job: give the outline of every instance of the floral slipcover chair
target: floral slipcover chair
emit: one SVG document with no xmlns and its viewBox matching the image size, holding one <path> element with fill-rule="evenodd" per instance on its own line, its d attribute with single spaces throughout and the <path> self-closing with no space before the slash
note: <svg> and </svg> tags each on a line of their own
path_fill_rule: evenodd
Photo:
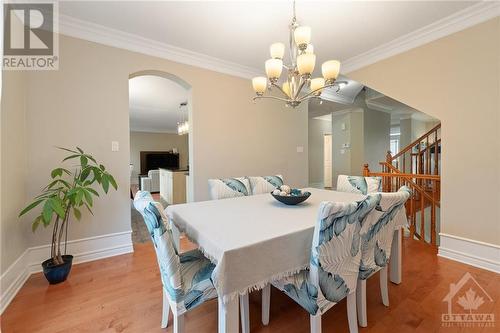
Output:
<svg viewBox="0 0 500 333">
<path fill-rule="evenodd" d="M 367 194 L 379 192 L 382 190 L 382 181 L 381 177 L 371 177 L 355 176 L 339 175 L 337 179 L 337 191 L 344 192 L 349 192 L 362 194 L 366 195 Z"/>
<path fill-rule="evenodd" d="M 305 269 L 294 275 L 274 282 L 273 285 L 284 292 L 311 314 L 311 332 L 321 332 L 321 315 L 334 305 L 348 296 L 348 311 L 350 331 L 357 332 L 355 295 L 361 259 L 360 240 L 360 231 L 367 216 L 379 203 L 381 194 L 372 194 L 363 200 L 351 203 L 329 202 L 323 202 L 320 207 L 318 218 L 314 231 L 311 256 L 309 268 Z"/>
<path fill-rule="evenodd" d="M 387 266 L 389 262 L 394 235 L 395 231 L 407 224 L 405 210 L 404 206 L 411 194 L 411 190 L 407 187 L 403 185 L 397 192 L 389 193 L 380 193 L 381 197 L 380 203 L 365 224 L 361 232 L 361 255 L 362 255 L 357 293 L 358 320 L 362 327 L 367 326 L 366 303 L 366 280 L 380 270 L 380 284 L 383 304 L 389 306 L 387 283 Z"/>
<path fill-rule="evenodd" d="M 217 293 L 214 287 L 211 276 L 215 267 L 198 249 L 179 254 L 174 245 L 171 229 L 161 204 L 154 201 L 150 193 L 146 191 L 139 191 L 134 198 L 134 206 L 142 215 L 151 237 L 156 253 L 162 281 L 164 294 L 162 328 L 168 326 L 168 314 L 170 306 L 174 316 L 174 332 L 182 332 L 183 322 L 182 315 L 206 301 L 217 297 Z"/>
</svg>

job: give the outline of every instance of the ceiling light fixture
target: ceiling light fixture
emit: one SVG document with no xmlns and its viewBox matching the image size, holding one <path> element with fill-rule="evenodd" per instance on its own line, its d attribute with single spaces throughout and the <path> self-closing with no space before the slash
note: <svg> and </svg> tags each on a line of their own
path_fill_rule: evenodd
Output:
<svg viewBox="0 0 500 333">
<path fill-rule="evenodd" d="M 184 135 L 189 133 L 189 123 L 185 114 L 187 112 L 187 108 L 186 109 L 184 113 L 183 108 L 183 107 L 187 107 L 187 106 L 187 102 L 183 102 L 182 104 L 181 102 L 179 108 L 181 112 L 181 119 L 177 124 L 177 129 L 178 135 Z"/>
<path fill-rule="evenodd" d="M 316 58 L 313 45 L 309 43 L 311 39 L 311 28 L 307 26 L 300 26 L 296 21 L 295 1 L 293 1 L 293 18 L 289 28 L 290 32 L 289 39 L 290 65 L 284 65 L 283 60 L 286 46 L 282 43 L 273 43 L 270 47 L 271 58 L 265 62 L 265 69 L 267 77 L 256 77 L 252 79 L 253 88 L 257 95 L 252 99 L 254 100 L 266 98 L 279 100 L 285 102 L 286 106 L 297 107 L 303 101 L 313 98 L 321 98 L 321 94 L 324 89 L 330 87 L 336 87 L 338 92 L 341 84 L 346 85 L 346 81 L 336 81 L 340 70 L 340 62 L 336 60 L 331 60 L 327 61 L 322 64 L 322 77 L 314 78 L 310 78 L 315 68 Z M 266 90 L 272 91 L 274 86 L 284 97 L 272 96 L 263 96 Z M 284 68 L 287 72 L 287 76 L 285 81 L 281 84 L 278 82 Z M 301 93 L 306 87 L 310 88 L 308 92 Z"/>
</svg>

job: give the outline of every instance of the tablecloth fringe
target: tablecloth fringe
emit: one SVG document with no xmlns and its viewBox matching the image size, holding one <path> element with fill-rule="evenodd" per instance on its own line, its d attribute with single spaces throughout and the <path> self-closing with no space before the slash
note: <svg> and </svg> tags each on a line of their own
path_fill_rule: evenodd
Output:
<svg viewBox="0 0 500 333">
<path fill-rule="evenodd" d="M 284 278 L 294 275 L 307 268 L 309 268 L 309 263 L 298 268 L 284 272 L 278 273 L 271 276 L 271 277 L 249 286 L 245 288 L 227 295 L 224 295 L 223 300 L 224 303 L 228 303 L 241 295 L 244 295 L 253 291 L 261 290 L 269 284 Z M 222 289 L 222 286 L 218 285 L 216 281 L 213 281 L 216 289 L 218 290 Z"/>
</svg>

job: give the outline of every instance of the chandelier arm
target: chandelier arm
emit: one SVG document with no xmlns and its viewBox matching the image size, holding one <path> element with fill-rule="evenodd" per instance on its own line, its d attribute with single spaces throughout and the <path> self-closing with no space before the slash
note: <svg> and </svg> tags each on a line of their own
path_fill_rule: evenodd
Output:
<svg viewBox="0 0 500 333">
<path fill-rule="evenodd" d="M 282 88 L 282 87 L 277 84 L 273 82 L 271 82 L 271 85 L 277 88 L 286 98 L 290 98 L 285 92 Z"/>
<path fill-rule="evenodd" d="M 300 82 L 298 88 L 294 97 L 295 101 L 297 99 L 299 99 L 300 92 L 301 92 L 304 86 L 307 82 L 307 79 L 302 79 L 304 78 L 300 77 L 299 82 Z"/>
<path fill-rule="evenodd" d="M 278 100 L 289 103 L 291 101 L 288 99 L 283 98 L 274 96 L 254 96 L 253 99 L 253 101 L 256 101 L 258 99 L 273 99 Z"/>
<path fill-rule="evenodd" d="M 319 91 L 321 91 L 325 89 L 326 88 L 333 87 L 335 86 L 340 87 L 338 84 L 346 81 L 340 81 L 338 82 L 337 82 L 330 84 L 324 86 L 311 91 L 302 97 L 300 100 L 301 101 L 305 100 L 308 97 Z M 318 97 L 316 96 L 314 95 L 314 97 Z"/>
</svg>

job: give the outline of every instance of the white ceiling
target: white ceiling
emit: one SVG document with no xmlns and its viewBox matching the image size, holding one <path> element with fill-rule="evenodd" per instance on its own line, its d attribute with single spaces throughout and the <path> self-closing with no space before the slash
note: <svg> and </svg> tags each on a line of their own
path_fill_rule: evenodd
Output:
<svg viewBox="0 0 500 333">
<path fill-rule="evenodd" d="M 130 128 L 131 131 L 159 132 L 176 133 L 177 129 L 177 123 L 181 118 L 181 111 L 187 119 L 187 108 L 183 106 L 182 111 L 179 107 L 180 103 L 187 101 L 188 95 L 188 91 L 183 87 L 171 80 L 162 77 L 150 75 L 145 75 L 132 78 L 129 81 L 129 94 Z"/>
<path fill-rule="evenodd" d="M 249 67 L 262 72 L 264 61 L 269 57 L 268 48 L 271 43 L 277 41 L 287 42 L 288 38 L 287 28 L 291 18 L 291 1 L 170 1 L 166 2 L 112 1 L 91 2 L 87 1 L 60 2 L 60 13 L 69 16 L 153 40 Z M 383 44 L 436 22 L 474 4 L 470 1 L 366 1 L 362 2 L 354 1 L 341 2 L 304 0 L 297 3 L 297 15 L 299 22 L 312 27 L 312 39 L 319 63 L 329 59 L 347 60 Z"/>
</svg>

